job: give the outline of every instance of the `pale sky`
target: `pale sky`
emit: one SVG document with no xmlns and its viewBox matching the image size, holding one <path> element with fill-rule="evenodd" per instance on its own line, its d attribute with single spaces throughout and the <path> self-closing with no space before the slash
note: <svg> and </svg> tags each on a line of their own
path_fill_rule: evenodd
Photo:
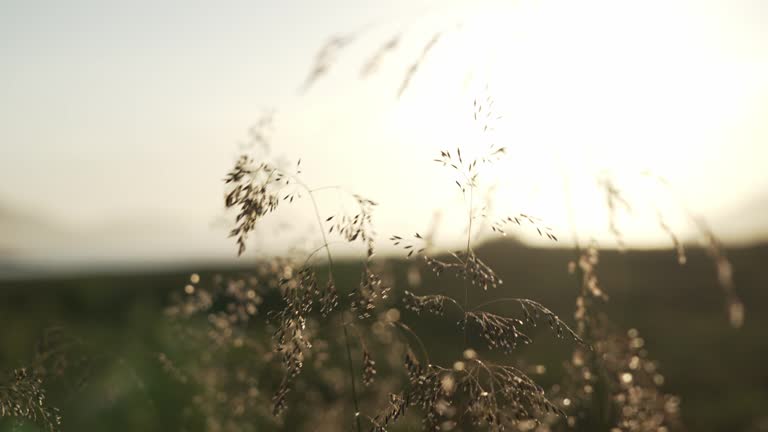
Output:
<svg viewBox="0 0 768 432">
<path fill-rule="evenodd" d="M 496 209 L 500 212 L 528 212 L 542 217 L 567 242 L 569 230 L 562 178 L 568 177 L 579 235 L 610 247 L 616 244 L 607 229 L 606 209 L 595 178 L 609 171 L 633 203 L 633 215 L 621 215 L 620 223 L 633 247 L 668 246 L 669 240 L 656 228 L 655 207 L 662 209 L 672 227 L 684 236 L 692 233 L 670 195 L 639 176 L 645 169 L 667 178 L 690 208 L 708 218 L 727 243 L 748 243 L 766 239 L 768 225 L 768 4 L 760 0 L 570 1 L 415 1 L 305 0 L 208 2 L 172 1 L 0 1 L 0 259 L 72 265 L 125 262 L 153 262 L 234 257 L 235 248 L 222 221 L 222 179 L 263 109 L 277 107 L 273 152 L 291 161 L 301 157 L 307 181 L 316 186 L 340 185 L 380 202 L 378 228 L 383 243 L 390 234 L 425 230 L 436 208 L 446 214 L 440 232 L 447 245 L 462 236 L 463 204 L 448 173 L 431 162 L 440 150 L 492 139 L 510 149 L 510 157 L 488 174 L 488 184 L 497 182 Z M 309 247 L 316 242 L 305 207 L 300 205 L 270 219 L 253 246 L 254 251 L 281 250 L 297 231 Z M 319 48 L 330 35 L 363 29 L 368 29 L 339 56 L 330 73 L 302 95 L 297 93 Z M 486 85 L 502 118 L 494 135 L 480 137 L 472 126 L 472 101 Z M 402 41 L 371 78 L 359 80 L 360 67 L 381 44 L 398 31 L 404 31 Z M 400 100 L 395 97 L 403 75 L 436 30 L 445 30 Z M 337 196 L 320 198 L 325 214 L 338 209 Z M 273 228 L 288 220 L 295 228 L 293 234 L 276 234 Z M 539 244 L 528 232 L 522 239 Z"/>
</svg>

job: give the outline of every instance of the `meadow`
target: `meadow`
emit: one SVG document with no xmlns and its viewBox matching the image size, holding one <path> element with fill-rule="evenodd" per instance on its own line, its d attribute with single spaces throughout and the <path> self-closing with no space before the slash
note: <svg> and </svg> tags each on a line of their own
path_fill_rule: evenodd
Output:
<svg viewBox="0 0 768 432">
<path fill-rule="evenodd" d="M 760 51 L 735 18 L 726 33 L 719 19 L 695 24 L 702 13 L 692 3 L 668 20 L 666 4 L 640 10 L 609 5 L 520 5 L 448 1 L 328 35 L 311 58 L 293 100 L 271 86 L 289 81 L 289 60 L 267 80 L 255 79 L 279 106 L 263 109 L 221 179 L 217 204 L 196 201 L 214 189 L 193 184 L 219 165 L 209 144 L 183 146 L 156 157 L 154 144 L 125 145 L 146 159 L 129 167 L 119 151 L 90 148 L 121 162 L 124 175 L 113 174 L 125 192 L 109 189 L 113 172 L 92 161 L 84 146 L 78 160 L 85 172 L 99 172 L 60 197 L 46 187 L 47 198 L 91 235 L 87 242 L 61 231 L 56 250 L 47 232 L 12 211 L 8 231 L 19 245 L 36 238 L 33 250 L 53 263 L 73 245 L 95 258 L 109 246 L 146 264 L 128 272 L 92 265 L 93 272 L 37 272 L 33 266 L 16 273 L 11 246 L 0 271 L 0 431 L 186 431 L 193 432 L 309 431 L 667 432 L 768 431 L 767 247 L 761 218 L 763 148 L 756 114 Z M 182 244 L 204 247 L 181 229 L 183 217 L 198 231 L 205 216 L 216 217 L 207 229 L 228 229 L 232 252 L 225 265 L 201 261 L 165 266 L 136 251 L 167 257 Z M 283 61 L 281 32 L 305 30 L 291 9 L 275 9 L 289 25 L 270 23 L 266 45 Z M 207 139 L 180 110 L 176 92 L 159 97 L 181 121 L 176 139 Z M 129 237 L 160 232 L 158 214 L 167 217 L 170 243 L 158 249 Z M 143 227 L 132 222 L 89 231 L 106 213 L 147 217 Z M 432 210 L 435 216 L 431 227 L 411 225 Z M 127 242 L 111 246 L 106 238 L 117 231 Z M 224 19 L 217 32 L 228 37 L 232 26 Z M 176 155 L 195 156 L 195 165 L 178 161 Z M 66 177 L 75 179 L 78 169 L 66 167 Z M 136 70 L 161 70 L 154 62 Z M 189 67 L 173 81 L 201 68 Z M 171 115 L 147 114 L 155 122 Z M 258 55 L 258 69 L 270 63 Z"/>
<path fill-rule="evenodd" d="M 199 409 L 192 399 L 204 392 L 201 383 L 179 383 L 157 357 L 164 352 L 183 365 L 185 357 L 199 354 L 180 350 L 164 312 L 173 294 L 181 292 L 194 271 L 200 275 L 201 284 L 208 283 L 215 274 L 234 275 L 252 271 L 250 264 L 235 268 L 194 268 L 154 273 L 81 275 L 47 279 L 5 280 L 0 283 L 3 324 L 0 333 L 3 342 L 0 363 L 5 371 L 28 365 L 45 330 L 57 327 L 86 344 L 75 353 L 88 358 L 86 365 L 75 364 L 76 357 L 68 358 L 67 378 L 51 380 L 47 402 L 61 409 L 63 420 L 61 430 L 99 430 L 122 431 L 145 430 L 206 430 L 206 416 L 217 414 Z M 764 336 L 768 303 L 764 290 L 768 280 L 763 264 L 768 261 L 768 246 L 730 249 L 736 272 L 733 276 L 748 310 L 744 326 L 734 330 L 728 324 L 711 262 L 702 250 L 690 249 L 688 264 L 679 266 L 670 250 L 601 252 L 602 282 L 611 295 L 608 315 L 618 327 L 637 329 L 645 339 L 645 345 L 660 365 L 666 391 L 681 397 L 681 415 L 687 431 L 764 431 L 768 404 L 768 344 Z M 506 284 L 492 293 L 496 298 L 512 295 L 536 299 L 570 322 L 577 290 L 566 267 L 574 252 L 564 249 L 531 249 L 507 240 L 481 246 L 480 251 L 498 269 Z M 533 376 L 546 388 L 561 382 L 573 345 L 540 328 L 530 335 L 538 342 L 515 351 L 514 357 L 530 365 L 543 365 L 545 372 Z M 455 354 L 449 329 L 455 320 L 412 316 L 405 318 L 420 335 L 433 356 L 447 359 Z M 286 430 L 315 430 L 304 423 L 318 416 L 317 408 L 349 403 L 349 395 L 326 389 L 323 404 L 303 404 L 300 390 Z M 391 304 L 400 304 L 403 290 L 409 288 L 407 260 L 393 260 L 390 265 L 393 285 Z M 246 430 L 276 430 L 269 413 L 248 411 L 241 414 Z M 360 262 L 337 263 L 339 281 L 354 281 L 360 269 Z M 242 352 L 242 360 L 255 370 L 267 369 L 264 359 Z M 461 296 L 461 283 L 447 279 L 440 292 Z M 270 337 L 259 324 L 252 330 L 265 340 Z M 274 297 L 260 307 L 265 311 L 277 306 Z M 13 422 L 6 418 L 1 429 L 8 431 Z M 17 430 L 40 430 L 29 423 Z M 412 430 L 403 424 L 395 430 Z"/>
</svg>

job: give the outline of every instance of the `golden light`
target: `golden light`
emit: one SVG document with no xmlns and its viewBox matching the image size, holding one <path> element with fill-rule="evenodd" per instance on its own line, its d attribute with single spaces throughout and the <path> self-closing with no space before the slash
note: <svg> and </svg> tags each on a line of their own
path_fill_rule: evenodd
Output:
<svg viewBox="0 0 768 432">
<path fill-rule="evenodd" d="M 397 124 L 404 136 L 429 147 L 434 154 L 461 146 L 463 151 L 482 148 L 490 142 L 508 147 L 510 157 L 483 173 L 488 185 L 496 185 L 495 210 L 501 213 L 525 210 L 561 228 L 568 227 L 569 202 L 582 236 L 605 238 L 607 213 L 604 194 L 597 185 L 600 178 L 612 178 L 633 205 L 622 217 L 629 240 L 641 243 L 664 238 L 657 225 L 657 213 L 662 212 L 674 230 L 683 230 L 686 224 L 679 198 L 654 180 L 654 176 L 664 177 L 704 213 L 729 203 L 729 190 L 743 188 L 751 180 L 743 175 L 714 178 L 711 173 L 721 162 L 738 160 L 751 173 L 759 172 L 757 160 L 768 161 L 768 148 L 753 136 L 745 137 L 744 129 L 753 127 L 755 114 L 765 107 L 767 61 L 745 45 L 733 22 L 711 10 L 688 3 L 586 1 L 582 2 L 513 2 L 490 2 L 456 12 L 463 17 L 457 30 L 445 33 L 422 66 L 397 110 Z M 474 101 L 486 102 L 487 95 L 493 100 L 493 117 L 502 116 L 493 130 L 485 130 L 473 117 Z M 717 203 L 705 197 L 719 197 Z"/>
</svg>

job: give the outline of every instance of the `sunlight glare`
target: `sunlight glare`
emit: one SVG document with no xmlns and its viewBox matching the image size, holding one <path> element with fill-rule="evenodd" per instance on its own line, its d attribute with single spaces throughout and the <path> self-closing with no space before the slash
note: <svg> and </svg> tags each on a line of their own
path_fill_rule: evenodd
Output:
<svg viewBox="0 0 768 432">
<path fill-rule="evenodd" d="M 461 24 L 461 29 L 437 47 L 410 94 L 403 98 L 399 119 L 401 128 L 434 148 L 434 153 L 459 146 L 463 149 L 482 148 L 489 140 L 509 149 L 509 157 L 482 175 L 497 184 L 496 210 L 500 212 L 530 211 L 567 232 L 567 200 L 575 204 L 581 235 L 605 238 L 606 208 L 596 180 L 608 174 L 640 208 L 648 208 L 641 221 L 627 222 L 627 236 L 640 242 L 663 238 L 655 224 L 655 209 L 670 214 L 675 225 L 684 225 L 679 205 L 664 197 L 644 172 L 662 176 L 685 191 L 693 186 L 726 198 L 737 180 L 712 181 L 709 168 L 726 145 L 746 145 L 728 142 L 731 136 L 756 107 L 755 82 L 766 88 L 759 72 L 766 71 L 765 64 L 739 60 L 726 42 L 714 44 L 711 23 L 699 16 L 671 8 L 667 14 L 658 14 L 658 8 L 642 4 L 595 1 L 573 3 L 540 1 L 504 6 L 492 2 Z M 472 102 L 483 99 L 486 92 L 493 98 L 495 111 L 502 116 L 494 131 L 484 133 L 472 117 Z M 745 144 L 759 156 L 766 156 L 766 150 L 753 144 Z"/>
</svg>

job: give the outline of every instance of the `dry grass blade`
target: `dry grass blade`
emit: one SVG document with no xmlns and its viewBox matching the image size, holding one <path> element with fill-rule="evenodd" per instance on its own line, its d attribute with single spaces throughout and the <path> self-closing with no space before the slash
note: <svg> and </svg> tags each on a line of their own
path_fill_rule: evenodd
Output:
<svg viewBox="0 0 768 432">
<path fill-rule="evenodd" d="M 663 177 L 648 171 L 641 173 L 658 183 L 675 196 L 680 206 L 690 221 L 697 229 L 703 240 L 707 253 L 714 262 L 718 283 L 725 296 L 727 316 L 732 327 L 737 328 L 743 326 L 745 315 L 744 304 L 736 293 L 733 278 L 733 265 L 727 256 L 720 240 L 703 217 L 698 216 L 688 208 L 681 197 L 676 195 L 670 183 Z M 678 260 L 686 261 L 680 241 L 673 237 L 673 241 L 678 251 Z M 666 231 L 664 222 L 660 220 L 661 228 Z M 673 233 L 669 233 L 672 237 Z"/>
<path fill-rule="evenodd" d="M 408 88 L 413 78 L 430 52 L 441 38 L 442 33 L 436 32 L 424 46 L 419 56 L 411 65 L 407 70 L 398 91 L 398 97 L 401 97 Z"/>
<path fill-rule="evenodd" d="M 404 294 L 403 302 L 406 309 L 419 314 L 424 312 L 436 315 L 443 315 L 445 311 L 445 303 L 448 302 L 455 304 L 463 313 L 463 309 L 453 298 L 442 295 L 435 295 L 417 296 L 406 290 Z"/>
<path fill-rule="evenodd" d="M 718 282 L 726 297 L 726 307 L 729 320 L 732 327 L 737 328 L 743 326 L 745 315 L 745 307 L 735 291 L 735 285 L 733 279 L 733 266 L 731 262 L 728 258 L 720 241 L 703 218 L 696 218 L 695 222 L 704 239 L 707 253 L 714 262 L 717 275 Z"/>
<path fill-rule="evenodd" d="M 622 231 L 618 227 L 617 215 L 620 208 L 622 208 L 629 213 L 632 210 L 629 204 L 623 196 L 620 189 L 616 186 L 612 178 L 606 174 L 599 179 L 598 183 L 604 190 L 606 202 L 609 214 L 609 229 L 614 236 L 620 249 L 622 250 L 626 249 L 626 245 L 624 239 Z"/>
<path fill-rule="evenodd" d="M 396 34 L 383 43 L 365 63 L 361 69 L 360 74 L 364 79 L 374 73 L 379 66 L 385 56 L 395 50 L 396 50 L 400 43 L 401 36 L 400 34 Z"/>
<path fill-rule="evenodd" d="M 501 219 L 493 223 L 491 227 L 492 231 L 497 232 L 503 235 L 506 235 L 504 228 L 508 224 L 514 223 L 520 227 L 524 221 L 535 229 L 540 237 L 545 237 L 550 240 L 557 241 L 557 237 L 553 233 L 551 227 L 542 224 L 542 220 L 533 216 L 528 215 L 524 213 L 519 213 L 519 214 Z"/>
<path fill-rule="evenodd" d="M 351 310 L 356 313 L 359 319 L 364 319 L 371 318 L 373 312 L 376 308 L 376 302 L 386 300 L 389 295 L 390 287 L 383 287 L 381 277 L 374 273 L 370 268 L 366 266 L 363 271 L 360 284 L 357 287 L 350 295 L 351 301 Z"/>
<path fill-rule="evenodd" d="M 258 149 L 264 154 L 269 154 L 271 151 L 271 143 L 274 130 L 275 117 L 276 113 L 275 110 L 267 110 L 261 114 L 261 115 L 253 126 L 248 129 L 248 140 L 240 146 L 243 151 L 247 150 Z"/>
<path fill-rule="evenodd" d="M 335 62 L 337 57 L 340 52 L 356 39 L 355 35 L 348 34 L 342 35 L 335 35 L 329 38 L 323 45 L 316 55 L 314 62 L 306 79 L 302 87 L 303 92 L 308 90 L 318 79 L 326 75 L 331 67 Z"/>
<path fill-rule="evenodd" d="M 57 431 L 61 424 L 61 418 L 57 408 L 50 407 L 46 399 L 46 394 L 42 380 L 26 369 L 16 369 L 0 386 L 0 417 L 11 417 L 21 420 L 27 420 L 37 424 L 49 432 Z"/>
<path fill-rule="evenodd" d="M 669 236 L 672 242 L 674 247 L 677 254 L 679 264 L 682 265 L 686 264 L 687 260 L 685 249 L 682 243 L 678 237 L 673 230 L 669 227 L 664 218 L 661 212 L 657 210 L 657 218 L 658 224 L 661 230 Z"/>
<path fill-rule="evenodd" d="M 528 344 L 533 341 L 519 329 L 524 325 L 524 321 L 514 318 L 509 318 L 486 312 L 467 312 L 464 319 L 459 323 L 462 328 L 473 326 L 478 328 L 481 336 L 485 341 L 489 349 L 499 349 L 508 354 L 521 343 Z"/>
<path fill-rule="evenodd" d="M 280 199 L 277 194 L 280 183 L 289 181 L 273 166 L 266 163 L 256 164 L 254 160 L 247 156 L 242 156 L 225 178 L 225 182 L 233 186 L 227 194 L 225 200 L 225 206 L 229 208 L 236 207 L 238 211 L 235 228 L 231 230 L 230 237 L 236 237 L 238 246 L 238 256 L 245 251 L 248 234 L 252 231 L 259 220 L 276 209 L 280 203 Z M 286 196 L 285 198 L 293 202 L 294 196 Z"/>
<path fill-rule="evenodd" d="M 409 350 L 406 354 L 405 361 L 409 384 L 408 388 L 401 393 L 391 395 L 389 407 L 381 414 L 372 419 L 373 426 L 372 431 L 386 431 L 388 426 L 404 415 L 408 407 L 416 407 L 425 413 L 422 422 L 424 430 L 441 430 L 441 425 L 465 424 L 496 431 L 501 431 L 514 426 L 517 422 L 535 418 L 536 413 L 562 413 L 559 409 L 545 397 L 544 390 L 522 372 L 514 367 L 482 362 L 472 350 L 468 350 L 463 360 L 457 361 L 451 369 L 430 364 L 422 365 Z"/>
<path fill-rule="evenodd" d="M 378 204 L 372 200 L 368 199 L 357 194 L 350 194 L 357 207 L 357 212 L 353 214 L 338 214 L 330 216 L 325 219 L 325 223 L 331 225 L 328 229 L 328 234 L 338 233 L 345 240 L 351 243 L 359 240 L 365 244 L 366 248 L 366 256 L 369 260 L 374 254 L 374 240 L 376 233 L 373 227 L 373 211 Z"/>
</svg>

